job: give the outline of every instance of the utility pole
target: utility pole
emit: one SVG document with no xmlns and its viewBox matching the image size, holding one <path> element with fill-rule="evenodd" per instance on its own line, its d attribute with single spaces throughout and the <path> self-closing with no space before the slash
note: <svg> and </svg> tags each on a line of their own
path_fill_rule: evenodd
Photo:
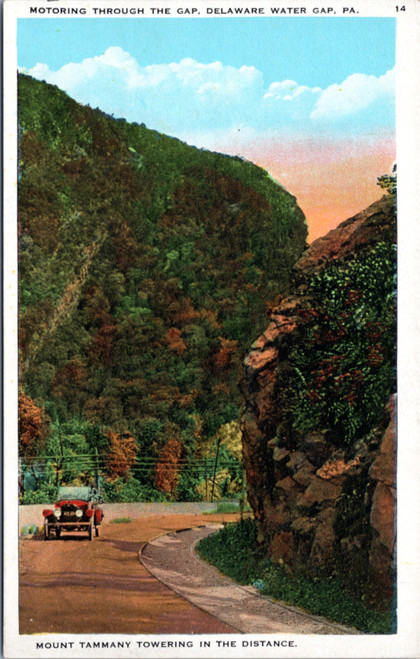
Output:
<svg viewBox="0 0 420 659">
<path fill-rule="evenodd" d="M 240 502 L 240 520 L 242 524 L 244 517 L 244 511 L 246 492 L 245 468 L 242 465 L 242 486 Z"/>
<path fill-rule="evenodd" d="M 95 474 L 96 488 L 99 495 L 99 465 L 98 450 L 96 446 L 95 449 Z"/>
<path fill-rule="evenodd" d="M 217 469 L 217 465 L 221 440 L 221 438 L 219 438 L 217 444 L 215 460 L 214 467 L 213 476 L 212 491 L 211 498 L 211 502 L 213 502 L 215 483 L 215 481 Z"/>
<path fill-rule="evenodd" d="M 21 457 L 20 456 L 18 461 L 19 467 L 19 473 L 18 480 L 20 492 L 18 493 L 24 495 L 24 484 L 23 463 L 23 458 Z"/>
</svg>

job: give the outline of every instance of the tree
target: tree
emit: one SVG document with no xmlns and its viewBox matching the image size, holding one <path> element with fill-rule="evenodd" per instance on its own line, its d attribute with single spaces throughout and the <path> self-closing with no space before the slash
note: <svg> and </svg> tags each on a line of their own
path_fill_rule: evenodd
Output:
<svg viewBox="0 0 420 659">
<path fill-rule="evenodd" d="M 127 480 L 129 478 L 130 468 L 134 465 L 138 448 L 135 440 L 129 432 L 119 434 L 111 430 L 106 434 L 110 447 L 106 462 L 109 475 L 113 479 L 120 477 Z"/>
<path fill-rule="evenodd" d="M 395 163 L 393 166 L 391 175 L 383 175 L 377 178 L 377 183 L 381 188 L 386 190 L 390 195 L 396 195 L 397 191 L 397 166 Z"/>
<path fill-rule="evenodd" d="M 42 410 L 36 406 L 32 399 L 23 392 L 19 394 L 18 405 L 19 450 L 19 455 L 27 459 L 33 458 L 38 454 L 46 439 L 48 432 L 48 428 Z"/>
<path fill-rule="evenodd" d="M 172 495 L 175 493 L 179 478 L 179 463 L 182 453 L 182 445 L 178 439 L 170 439 L 165 445 L 161 451 L 159 461 L 156 467 L 156 484 L 159 490 Z"/>
</svg>

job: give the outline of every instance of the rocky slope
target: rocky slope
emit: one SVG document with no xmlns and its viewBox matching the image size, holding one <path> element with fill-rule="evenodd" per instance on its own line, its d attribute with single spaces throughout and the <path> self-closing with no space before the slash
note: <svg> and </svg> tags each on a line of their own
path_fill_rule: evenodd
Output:
<svg viewBox="0 0 420 659">
<path fill-rule="evenodd" d="M 317 402 L 325 388 L 313 393 L 313 423 L 299 424 L 293 421 L 293 411 L 299 408 L 299 398 L 307 394 L 292 387 L 296 371 L 296 350 L 306 350 L 308 317 L 313 318 L 320 302 L 314 298 L 311 281 L 334 265 L 335 272 L 363 265 L 379 247 L 390 246 L 395 240 L 395 203 L 392 197 L 386 196 L 311 245 L 296 264 L 295 271 L 297 294 L 282 301 L 274 311 L 267 329 L 254 344 L 246 359 L 242 389 L 245 402 L 241 417 L 248 495 L 259 529 L 259 537 L 273 560 L 293 569 L 301 569 L 314 575 L 338 575 L 359 594 L 366 593 L 371 601 L 382 602 L 392 596 L 394 576 L 395 444 L 395 420 L 396 394 L 392 382 L 382 390 L 382 401 L 374 420 L 345 437 L 331 424 L 320 421 Z M 358 324 L 361 342 L 375 322 L 364 320 L 369 314 L 361 302 L 361 293 L 352 289 L 349 298 L 358 300 L 346 316 L 348 326 L 351 318 L 362 318 Z M 323 373 L 328 373 L 328 364 L 338 360 L 331 349 L 336 337 L 329 337 L 325 326 L 316 346 L 324 349 Z M 335 385 L 352 378 L 357 369 L 375 380 L 375 371 L 363 371 L 360 361 L 335 375 Z M 358 405 L 352 401 L 363 391 L 364 381 L 356 378 L 353 390 L 346 389 L 350 413 Z M 328 405 L 335 406 L 337 402 L 332 395 Z M 367 394 L 362 404 L 370 406 Z M 339 354 L 342 361 L 349 358 L 344 354 Z M 369 346 L 371 357 L 376 347 Z M 357 330 L 351 326 L 349 335 Z M 378 381 L 383 372 L 378 370 Z M 385 359 L 381 352 L 382 366 Z M 364 413 L 360 406 L 359 416 Z"/>
</svg>

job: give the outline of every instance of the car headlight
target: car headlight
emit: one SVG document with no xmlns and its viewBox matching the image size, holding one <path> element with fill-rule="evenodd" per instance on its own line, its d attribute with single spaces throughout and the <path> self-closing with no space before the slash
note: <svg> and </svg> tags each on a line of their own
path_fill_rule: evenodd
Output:
<svg viewBox="0 0 420 659">
<path fill-rule="evenodd" d="M 61 517 L 61 509 L 55 509 L 53 515 L 57 518 Z"/>
<path fill-rule="evenodd" d="M 81 517 L 83 516 L 83 511 L 81 509 L 77 509 L 75 513 L 76 517 L 80 518 Z"/>
</svg>

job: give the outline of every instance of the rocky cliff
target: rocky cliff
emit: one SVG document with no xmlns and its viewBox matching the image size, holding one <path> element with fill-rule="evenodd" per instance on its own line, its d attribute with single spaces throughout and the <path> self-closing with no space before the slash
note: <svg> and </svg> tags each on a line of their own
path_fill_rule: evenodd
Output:
<svg viewBox="0 0 420 659">
<path fill-rule="evenodd" d="M 392 596 L 394 579 L 395 427 L 396 394 L 393 375 L 395 364 L 394 300 L 390 286 L 396 289 L 388 256 L 395 240 L 395 200 L 386 196 L 312 244 L 295 265 L 295 295 L 282 300 L 273 312 L 270 324 L 254 344 L 246 359 L 242 390 L 245 402 L 242 414 L 243 447 L 249 501 L 253 508 L 259 531 L 259 538 L 274 561 L 294 570 L 302 570 L 313 575 L 338 575 L 360 595 L 365 593 L 372 602 L 380 603 Z M 385 281 L 380 274 L 389 267 L 391 272 Z"/>
</svg>

